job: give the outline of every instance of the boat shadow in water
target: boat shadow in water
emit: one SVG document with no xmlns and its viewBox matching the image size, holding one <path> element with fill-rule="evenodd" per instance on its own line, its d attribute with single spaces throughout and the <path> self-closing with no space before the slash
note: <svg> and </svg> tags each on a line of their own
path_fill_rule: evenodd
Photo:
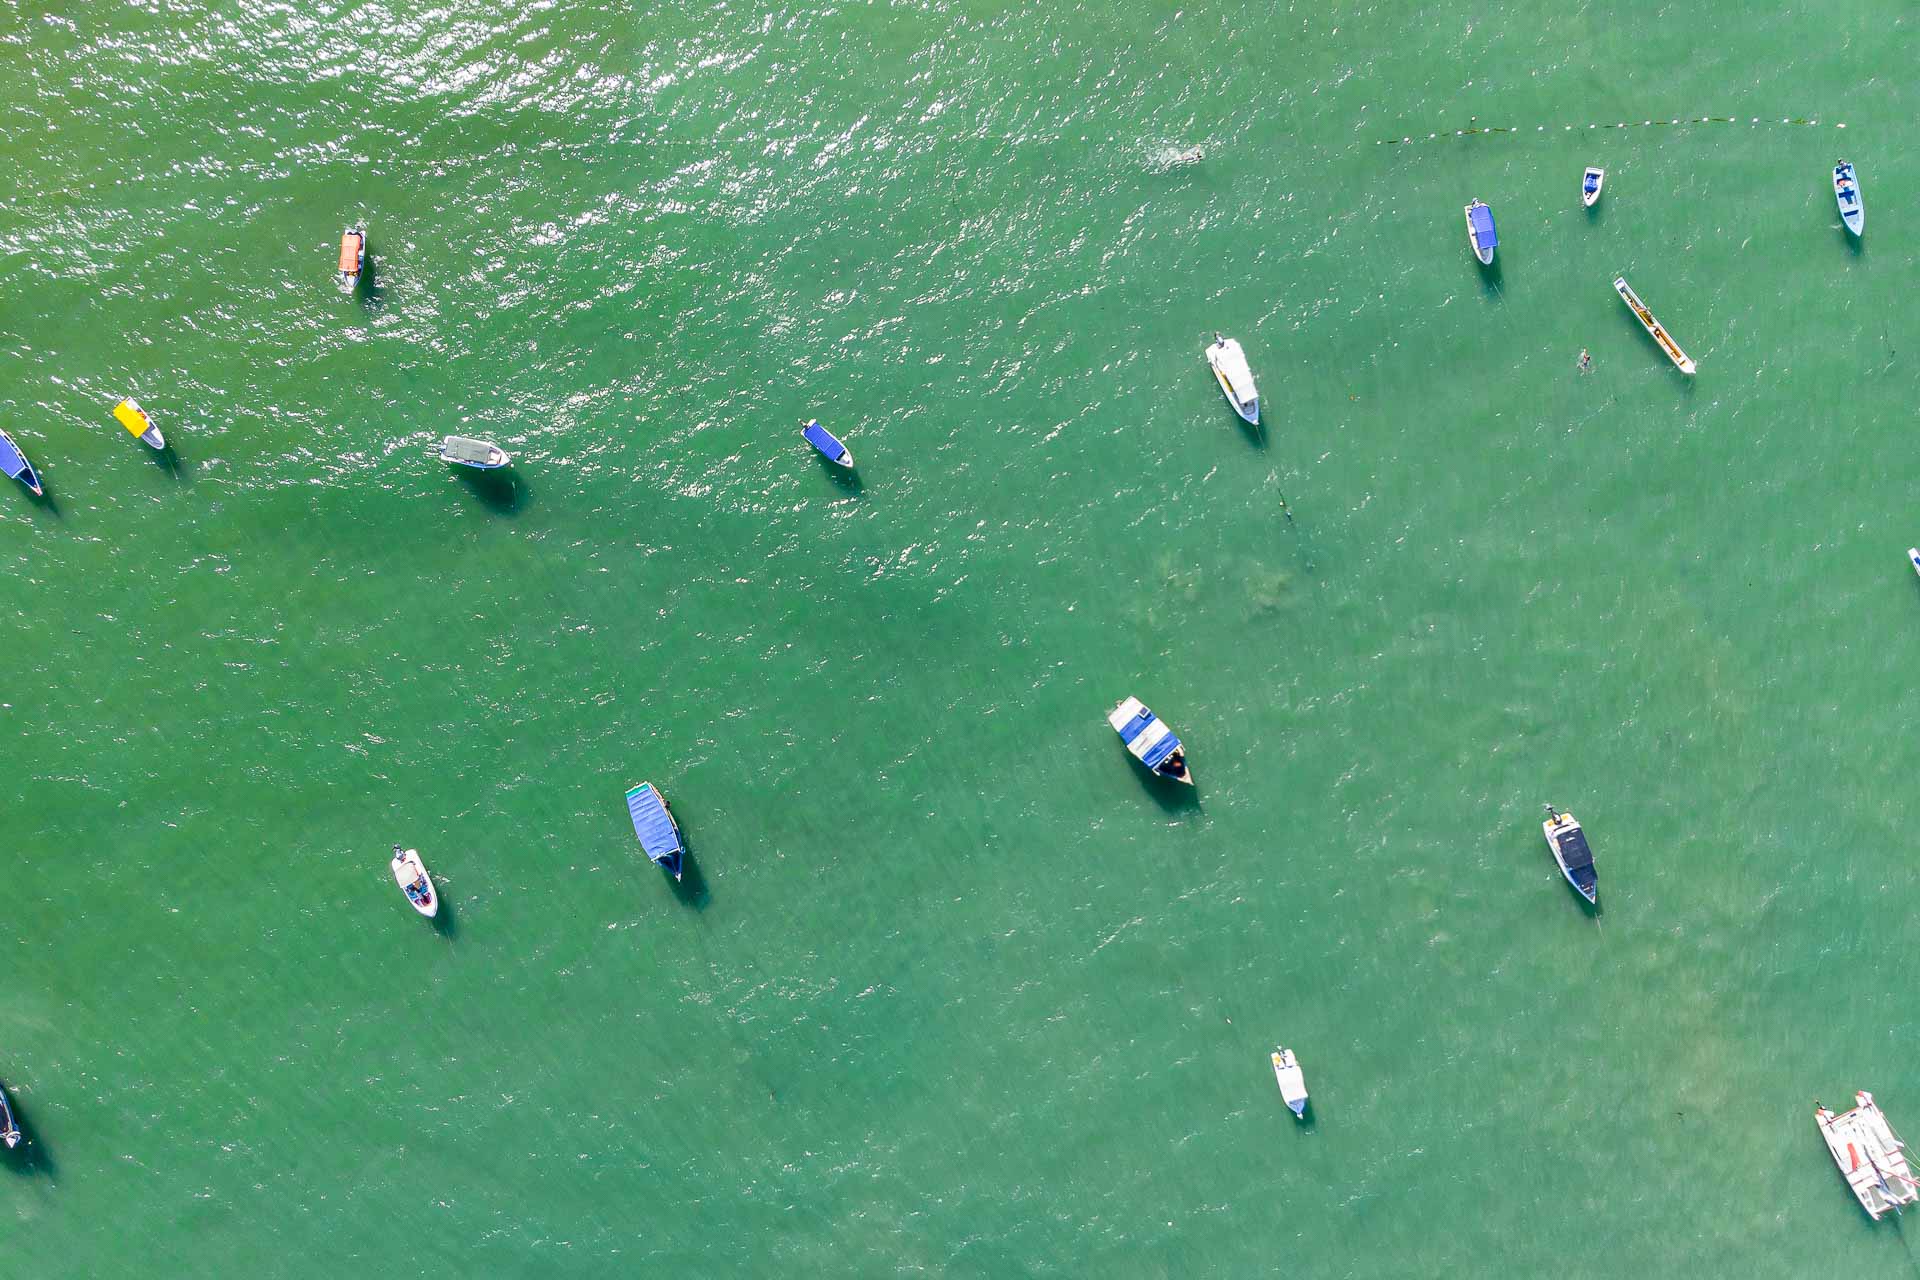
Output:
<svg viewBox="0 0 1920 1280">
<path fill-rule="evenodd" d="M 164 448 L 154 451 L 157 465 L 176 480 L 183 484 L 191 483 L 191 468 L 177 452 L 173 444 L 169 441 Z"/>
<path fill-rule="evenodd" d="M 1128 755 L 1126 761 L 1144 789 L 1149 793 L 1162 810 L 1170 815 L 1178 815 L 1198 811 L 1200 804 L 1197 786 L 1176 781 L 1143 768 Z"/>
<path fill-rule="evenodd" d="M 378 282 L 376 261 L 373 255 L 369 250 L 363 261 L 360 275 L 352 290 L 355 301 L 370 311 L 377 311 L 383 306 L 384 293 Z"/>
<path fill-rule="evenodd" d="M 509 465 L 492 471 L 463 467 L 450 468 L 456 476 L 489 511 L 496 515 L 510 517 L 517 516 L 524 508 L 531 497 L 531 490 Z"/>
<path fill-rule="evenodd" d="M 859 497 L 863 492 L 863 484 L 856 469 L 841 466 L 816 453 L 819 463 L 829 474 L 834 483 L 842 492 Z"/>
<path fill-rule="evenodd" d="M 1489 297 L 1497 298 L 1502 294 L 1503 274 L 1503 258 L 1497 256 L 1492 264 L 1477 264 L 1483 289 Z"/>
<path fill-rule="evenodd" d="M 457 913 L 443 889 L 436 884 L 435 889 L 438 900 L 438 911 L 429 921 L 435 932 L 450 942 L 457 938 L 460 928 Z"/>
<path fill-rule="evenodd" d="M 676 881 L 668 874 L 668 880 L 678 901 L 697 910 L 704 910 L 709 903 L 711 895 L 706 881 L 683 836 L 682 863 L 682 877 Z"/>
<path fill-rule="evenodd" d="M 17 1176 L 55 1176 L 58 1171 L 57 1165 L 48 1149 L 36 1136 L 35 1129 L 18 1093 L 9 1090 L 7 1096 L 16 1124 L 23 1137 L 18 1146 L 10 1149 L 0 1146 L 0 1165 Z"/>
</svg>

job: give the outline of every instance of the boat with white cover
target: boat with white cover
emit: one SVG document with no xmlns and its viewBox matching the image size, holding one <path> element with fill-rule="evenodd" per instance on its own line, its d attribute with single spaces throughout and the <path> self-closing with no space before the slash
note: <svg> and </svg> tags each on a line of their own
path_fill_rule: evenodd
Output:
<svg viewBox="0 0 1920 1280">
<path fill-rule="evenodd" d="M 1303 1072 L 1293 1052 L 1285 1047 L 1278 1046 L 1270 1056 L 1277 1083 L 1284 1101 L 1296 1117 L 1303 1117 L 1309 1100 Z"/>
<path fill-rule="evenodd" d="M 1838 1115 L 1816 1101 L 1816 1121 L 1835 1161 L 1864 1210 L 1876 1221 L 1889 1209 L 1920 1201 L 1920 1184 L 1915 1181 L 1907 1159 L 1904 1142 L 1896 1135 L 1868 1091 L 1856 1092 L 1856 1108 Z"/>
<path fill-rule="evenodd" d="M 1857 238 L 1863 234 L 1864 220 L 1864 209 L 1859 186 L 1853 165 L 1843 159 L 1837 162 L 1833 171 L 1833 186 L 1837 205 L 1846 229 Z"/>
<path fill-rule="evenodd" d="M 436 917 L 439 904 L 431 879 L 417 851 L 412 849 L 403 850 L 396 844 L 390 865 L 397 883 L 402 889 L 410 905 L 423 917 Z"/>
<path fill-rule="evenodd" d="M 1470 244 L 1481 265 L 1491 265 L 1498 245 L 1497 233 L 1490 207 L 1476 198 L 1464 208 Z"/>
<path fill-rule="evenodd" d="M 1627 283 L 1624 277 L 1616 277 L 1613 283 L 1616 291 L 1648 333 L 1684 374 L 1693 375 L 1696 370 L 1695 362 L 1680 348 Z"/>
<path fill-rule="evenodd" d="M 1183 746 L 1176 735 L 1135 697 L 1128 697 L 1114 707 L 1108 717 L 1110 724 L 1120 736 L 1128 751 L 1155 775 L 1194 786 L 1194 780 L 1186 765 Z"/>
<path fill-rule="evenodd" d="M 1584 207 L 1591 207 L 1600 199 L 1605 177 L 1605 169 L 1591 166 L 1585 169 L 1582 182 L 1582 198 Z"/>
<path fill-rule="evenodd" d="M 1547 807 L 1547 820 L 1543 822 L 1543 832 L 1559 866 L 1570 885 L 1590 903 L 1597 903 L 1597 876 L 1592 855 L 1580 825 L 1571 813 L 1559 811 L 1549 803 Z"/>
<path fill-rule="evenodd" d="M 1240 417 L 1249 424 L 1257 426 L 1259 419 L 1259 399 L 1257 389 L 1243 350 L 1238 342 L 1216 333 L 1214 342 L 1206 349 L 1206 358 L 1225 396 Z"/>
<path fill-rule="evenodd" d="M 437 456 L 444 462 L 482 470 L 503 468 L 510 460 L 509 455 L 491 442 L 449 434 L 436 448 Z"/>
</svg>

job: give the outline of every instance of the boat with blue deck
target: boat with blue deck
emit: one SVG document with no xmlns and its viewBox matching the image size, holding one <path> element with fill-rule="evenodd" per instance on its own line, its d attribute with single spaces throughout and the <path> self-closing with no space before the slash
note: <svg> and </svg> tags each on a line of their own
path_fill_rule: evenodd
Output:
<svg viewBox="0 0 1920 1280">
<path fill-rule="evenodd" d="M 1836 163 L 1833 172 L 1833 184 L 1837 206 L 1847 230 L 1856 237 L 1863 235 L 1864 219 L 1864 209 L 1859 186 L 1853 165 L 1843 159 Z"/>
<path fill-rule="evenodd" d="M 1173 732 L 1136 698 L 1128 697 L 1114 707 L 1108 718 L 1129 752 L 1155 775 L 1194 786 L 1194 780 L 1186 765 L 1183 746 Z"/>
<path fill-rule="evenodd" d="M 1597 904 L 1597 876 L 1592 855 L 1580 825 L 1570 813 L 1559 811 L 1549 803 L 1546 807 L 1548 816 L 1543 825 L 1544 833 L 1558 864 L 1569 884 L 1591 904 Z"/>
<path fill-rule="evenodd" d="M 4 430 L 0 430 L 0 471 L 11 477 L 19 480 L 36 496 L 42 495 L 43 490 L 37 474 L 15 442 Z"/>
<path fill-rule="evenodd" d="M 849 449 L 834 435 L 815 420 L 810 420 L 802 430 L 803 437 L 830 462 L 845 468 L 853 468 L 854 462 Z"/>
<path fill-rule="evenodd" d="M 1489 206 L 1476 198 L 1465 209 L 1470 244 L 1481 265 L 1491 265 L 1498 242 L 1494 220 Z"/>
<path fill-rule="evenodd" d="M 1605 169 L 1597 167 L 1587 167 L 1584 172 L 1582 186 L 1583 207 L 1591 207 L 1597 202 L 1601 195 L 1605 177 Z"/>
<path fill-rule="evenodd" d="M 665 800 L 649 783 L 644 782 L 626 791 L 626 798 L 631 820 L 638 839 L 649 858 L 679 881 L 682 877 L 684 849 L 676 823 Z"/>
</svg>

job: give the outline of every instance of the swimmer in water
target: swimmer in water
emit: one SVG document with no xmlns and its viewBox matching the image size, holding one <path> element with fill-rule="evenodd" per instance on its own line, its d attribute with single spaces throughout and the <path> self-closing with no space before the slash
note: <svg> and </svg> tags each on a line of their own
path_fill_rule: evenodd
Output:
<svg viewBox="0 0 1920 1280">
<path fill-rule="evenodd" d="M 1583 372 L 1587 371 L 1591 365 L 1591 358 L 1588 350 L 1583 348 L 1580 354 L 1578 362 L 1578 367 Z"/>
</svg>

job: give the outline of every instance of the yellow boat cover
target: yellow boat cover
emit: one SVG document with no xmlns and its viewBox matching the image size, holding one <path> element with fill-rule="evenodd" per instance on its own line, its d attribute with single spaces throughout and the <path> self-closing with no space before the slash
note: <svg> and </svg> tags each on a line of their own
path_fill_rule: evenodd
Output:
<svg viewBox="0 0 1920 1280">
<path fill-rule="evenodd" d="M 131 400 L 123 400 L 113 410 L 114 416 L 133 435 L 140 436 L 150 429 L 150 423 L 140 409 L 135 406 Z"/>
</svg>

